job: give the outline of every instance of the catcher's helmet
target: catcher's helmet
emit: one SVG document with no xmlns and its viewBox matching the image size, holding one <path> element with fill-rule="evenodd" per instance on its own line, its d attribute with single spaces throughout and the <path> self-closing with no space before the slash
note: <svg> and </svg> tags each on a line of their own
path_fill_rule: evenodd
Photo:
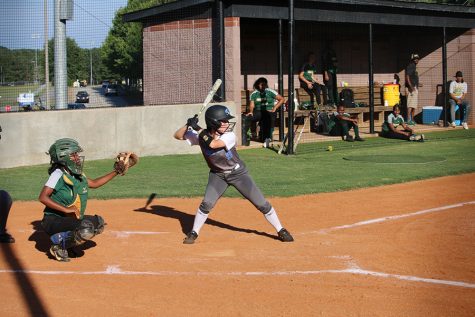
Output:
<svg viewBox="0 0 475 317">
<path fill-rule="evenodd" d="M 234 118 L 227 107 L 222 105 L 213 105 L 206 110 L 205 115 L 205 120 L 207 127 L 207 129 L 217 130 L 221 125 L 221 121 L 227 121 Z"/>
<path fill-rule="evenodd" d="M 83 162 L 83 158 L 78 162 L 71 159 L 70 155 L 76 153 L 82 152 L 83 150 L 79 145 L 77 141 L 73 139 L 67 138 L 63 138 L 55 141 L 50 147 L 48 153 L 51 159 L 51 163 L 56 163 L 66 167 L 74 174 L 78 175 L 82 175 Z"/>
</svg>

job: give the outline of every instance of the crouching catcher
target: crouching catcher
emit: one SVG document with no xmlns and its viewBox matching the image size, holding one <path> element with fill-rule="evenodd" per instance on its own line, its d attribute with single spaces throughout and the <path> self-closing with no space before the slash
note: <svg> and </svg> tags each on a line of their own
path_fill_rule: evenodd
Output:
<svg viewBox="0 0 475 317">
<path fill-rule="evenodd" d="M 119 174 L 124 175 L 129 166 L 117 169 L 114 163 L 114 170 L 96 179 L 89 179 L 83 174 L 84 156 L 79 155 L 83 150 L 74 139 L 64 138 L 56 141 L 49 149 L 48 153 L 51 159 L 51 165 L 48 171 L 49 177 L 39 196 L 39 201 L 45 205 L 44 214 L 41 224 L 45 231 L 49 236 L 52 243 L 49 252 L 56 260 L 66 262 L 70 261 L 68 250 L 72 253 L 72 248 L 82 244 L 103 232 L 105 224 L 104 219 L 98 215 L 85 215 L 89 188 L 97 188 L 107 183 Z M 135 164 L 139 159 L 134 155 Z"/>
</svg>

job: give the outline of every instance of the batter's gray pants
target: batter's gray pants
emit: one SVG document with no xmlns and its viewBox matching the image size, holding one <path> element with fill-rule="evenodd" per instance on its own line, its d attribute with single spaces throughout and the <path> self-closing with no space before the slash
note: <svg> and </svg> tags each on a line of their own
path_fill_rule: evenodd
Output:
<svg viewBox="0 0 475 317">
<path fill-rule="evenodd" d="M 233 186 L 260 211 L 264 214 L 268 213 L 272 208 L 271 204 L 267 201 L 249 174 L 247 169 L 244 165 L 229 173 L 216 172 L 210 171 L 209 178 L 204 198 L 199 207 L 203 213 L 209 213 L 221 196 L 222 196 L 229 186 Z"/>
</svg>

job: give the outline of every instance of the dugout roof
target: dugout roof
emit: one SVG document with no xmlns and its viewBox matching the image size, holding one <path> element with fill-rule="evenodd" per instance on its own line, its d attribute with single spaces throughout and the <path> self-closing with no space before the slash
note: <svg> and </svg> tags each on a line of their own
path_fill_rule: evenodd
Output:
<svg viewBox="0 0 475 317">
<path fill-rule="evenodd" d="M 370 24 L 416 26 L 459 28 L 475 28 L 475 7 L 455 5 L 445 5 L 385 0 L 294 0 L 294 17 L 296 21 L 340 22 Z M 199 15 L 208 16 L 215 6 L 216 0 L 179 0 L 174 2 L 157 6 L 144 10 L 128 13 L 123 16 L 124 22 L 167 22 L 171 20 L 171 15 L 175 16 L 176 20 L 186 18 L 186 11 L 190 17 Z M 259 19 L 281 19 L 286 20 L 288 16 L 288 0 L 262 0 L 257 2 L 253 0 L 223 0 L 225 17 L 235 17 Z"/>
</svg>

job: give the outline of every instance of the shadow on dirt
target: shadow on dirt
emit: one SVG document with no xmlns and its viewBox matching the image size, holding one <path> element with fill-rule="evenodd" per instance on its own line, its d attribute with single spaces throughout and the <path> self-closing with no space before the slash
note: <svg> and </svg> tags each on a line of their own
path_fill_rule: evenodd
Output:
<svg viewBox="0 0 475 317">
<path fill-rule="evenodd" d="M 34 231 L 28 240 L 35 242 L 35 248 L 39 251 L 45 254 L 49 259 L 54 259 L 49 252 L 49 248 L 51 247 L 51 242 L 48 235 L 44 231 L 41 225 L 41 220 L 31 222 Z M 90 240 L 83 244 L 69 249 L 68 250 L 69 257 L 74 258 L 82 257 L 85 254 L 84 251 L 97 245 L 94 241 Z"/>
<path fill-rule="evenodd" d="M 177 219 L 180 223 L 183 233 L 186 234 L 191 230 L 193 226 L 194 216 L 184 212 L 175 209 L 171 207 L 159 205 L 151 205 L 153 206 L 140 208 L 133 210 L 135 211 L 148 213 L 163 217 Z M 262 236 L 278 240 L 278 237 L 267 233 L 251 229 L 240 228 L 208 218 L 205 224 L 229 230 Z"/>
</svg>

